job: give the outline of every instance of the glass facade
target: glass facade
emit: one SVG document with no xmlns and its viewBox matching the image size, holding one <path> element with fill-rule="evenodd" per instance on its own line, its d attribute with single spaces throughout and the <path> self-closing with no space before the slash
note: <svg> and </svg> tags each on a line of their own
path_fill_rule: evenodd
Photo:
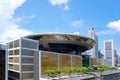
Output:
<svg viewBox="0 0 120 80">
<path fill-rule="evenodd" d="M 33 79 L 34 64 L 33 66 L 34 62 L 34 59 L 33 61 L 34 52 L 35 54 L 38 50 L 38 43 L 37 41 L 23 38 L 21 38 L 21 39 L 13 41 L 9 43 L 8 44 L 8 48 L 9 46 L 8 51 L 8 55 L 9 53 L 8 58 L 8 71 L 9 69 L 8 76 L 8 80 L 18 80 L 29 79 Z M 22 73 L 21 75 L 19 74 Z"/>
<path fill-rule="evenodd" d="M 34 58 L 35 52 L 37 55 L 38 49 L 38 41 L 33 40 L 24 38 L 22 38 L 21 41 L 21 52 L 20 50 L 21 54 L 21 79 L 28 79 L 26 80 L 30 79 L 34 79 Z"/>
<path fill-rule="evenodd" d="M 21 39 L 21 45 L 23 48 L 36 49 L 38 48 L 38 44 L 35 43 L 37 42 L 25 39 Z"/>
<path fill-rule="evenodd" d="M 22 71 L 33 71 L 34 68 L 33 65 L 22 65 Z"/>
<path fill-rule="evenodd" d="M 32 63 L 33 65 L 33 58 L 26 57 L 22 57 L 21 61 L 22 60 L 21 62 L 24 63 L 28 64 L 26 63 Z"/>
<path fill-rule="evenodd" d="M 82 55 L 82 66 L 87 67 L 89 67 L 89 61 L 90 57 L 87 55 Z"/>
<path fill-rule="evenodd" d="M 33 73 L 22 73 L 22 79 L 28 79 L 26 80 L 30 79 L 33 79 Z"/>
<path fill-rule="evenodd" d="M 19 74 L 20 70 L 20 57 L 18 56 L 20 56 L 19 52 L 20 48 L 19 49 L 20 44 L 19 46 L 19 40 L 14 40 L 16 41 L 13 41 L 9 43 L 8 44 L 8 80 L 20 80 L 20 72 Z"/>
<path fill-rule="evenodd" d="M 10 49 L 13 48 L 13 42 L 10 42 L 8 45 L 9 50 Z"/>
<path fill-rule="evenodd" d="M 9 74 L 8 80 L 20 80 L 20 73 L 12 71 L 8 71 L 8 76 Z"/>
<path fill-rule="evenodd" d="M 14 43 L 14 48 L 20 47 L 19 46 L 19 40 L 15 40 Z"/>
<path fill-rule="evenodd" d="M 104 41 L 104 50 L 105 54 L 106 64 L 108 66 L 115 66 L 114 52 L 114 45 L 113 40 L 108 40 Z"/>
<path fill-rule="evenodd" d="M 33 56 L 35 52 L 36 51 L 31 50 L 21 49 L 21 55 L 24 56 Z"/>
</svg>

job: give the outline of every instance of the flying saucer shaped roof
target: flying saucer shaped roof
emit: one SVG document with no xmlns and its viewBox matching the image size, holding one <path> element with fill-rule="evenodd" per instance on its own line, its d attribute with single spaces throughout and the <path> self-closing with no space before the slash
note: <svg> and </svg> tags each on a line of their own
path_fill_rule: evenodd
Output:
<svg viewBox="0 0 120 80">
<path fill-rule="evenodd" d="M 94 44 L 95 46 L 95 41 L 93 39 L 86 37 L 78 35 L 73 34 L 61 33 L 44 33 L 42 34 L 35 34 L 26 36 L 24 37 L 29 38 L 35 40 L 39 40 L 39 49 L 42 50 L 57 52 L 61 52 L 64 53 L 74 51 L 78 51 L 83 52 L 92 48 L 93 48 Z"/>
</svg>

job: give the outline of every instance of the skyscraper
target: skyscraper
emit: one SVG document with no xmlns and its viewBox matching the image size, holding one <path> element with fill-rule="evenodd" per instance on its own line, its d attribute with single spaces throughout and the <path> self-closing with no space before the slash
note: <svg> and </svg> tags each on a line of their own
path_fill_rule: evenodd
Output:
<svg viewBox="0 0 120 80">
<path fill-rule="evenodd" d="M 90 54 L 92 58 L 98 58 L 98 38 L 96 34 L 95 35 L 95 31 L 94 28 L 89 28 L 88 32 L 88 36 L 96 41 L 96 43 L 94 47 L 90 50 L 88 52 L 89 56 Z"/>
<path fill-rule="evenodd" d="M 115 66 L 114 52 L 114 44 L 113 40 L 105 40 L 104 43 L 104 54 L 106 61 L 106 65 L 109 66 Z"/>
</svg>

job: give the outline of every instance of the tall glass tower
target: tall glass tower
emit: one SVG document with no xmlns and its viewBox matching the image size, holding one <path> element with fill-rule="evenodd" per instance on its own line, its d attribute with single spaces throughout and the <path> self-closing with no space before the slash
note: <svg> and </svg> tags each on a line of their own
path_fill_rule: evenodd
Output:
<svg viewBox="0 0 120 80">
<path fill-rule="evenodd" d="M 88 36 L 96 41 L 96 43 L 94 47 L 90 50 L 89 49 L 88 53 L 92 58 L 98 58 L 98 38 L 96 34 L 95 35 L 95 31 L 94 28 L 89 28 L 88 32 Z"/>
<path fill-rule="evenodd" d="M 104 43 L 104 53 L 106 61 L 106 65 L 109 66 L 115 66 L 114 52 L 114 41 L 112 40 L 105 40 Z"/>
</svg>

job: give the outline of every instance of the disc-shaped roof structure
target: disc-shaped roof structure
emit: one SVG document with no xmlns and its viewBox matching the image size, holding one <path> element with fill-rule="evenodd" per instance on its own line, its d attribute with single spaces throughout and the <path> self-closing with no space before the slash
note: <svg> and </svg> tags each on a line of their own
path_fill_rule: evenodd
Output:
<svg viewBox="0 0 120 80">
<path fill-rule="evenodd" d="M 83 52 L 92 48 L 93 48 L 93 47 L 95 44 L 95 40 L 92 39 L 84 36 L 74 34 L 60 33 L 42 33 L 40 34 L 34 34 L 26 36 L 24 37 L 29 38 L 35 40 L 39 40 L 39 49 L 42 50 L 56 52 L 65 53 L 73 51 L 76 51 Z"/>
</svg>

